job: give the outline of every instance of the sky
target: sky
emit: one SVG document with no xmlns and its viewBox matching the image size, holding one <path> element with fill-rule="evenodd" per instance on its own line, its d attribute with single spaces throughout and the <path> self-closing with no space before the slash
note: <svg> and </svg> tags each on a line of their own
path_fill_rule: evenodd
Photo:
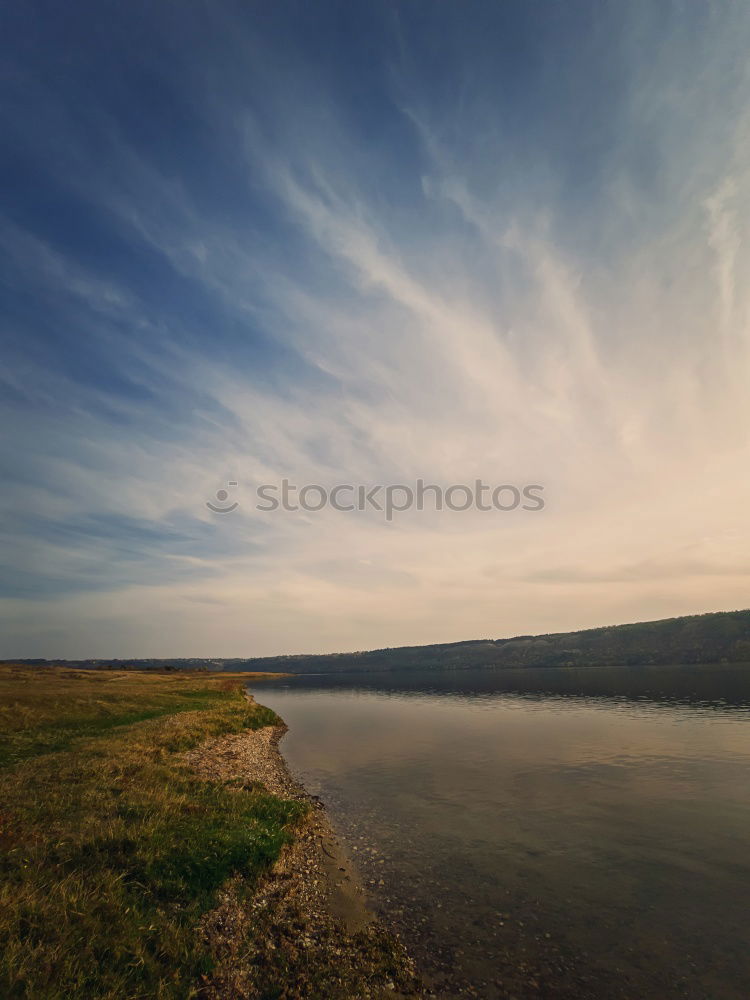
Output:
<svg viewBox="0 0 750 1000">
<path fill-rule="evenodd" d="M 750 605 L 749 450 L 750 5 L 739 2 L 337 1 L 303 2 L 29 3 L 2 12 L 3 88 L 1 115 L 2 434 L 0 657 L 221 657 L 348 650 L 566 630 Z M 404 510 L 388 520 L 378 510 L 258 510 L 257 488 L 287 479 L 293 485 L 486 484 L 541 485 L 543 510 Z"/>
</svg>

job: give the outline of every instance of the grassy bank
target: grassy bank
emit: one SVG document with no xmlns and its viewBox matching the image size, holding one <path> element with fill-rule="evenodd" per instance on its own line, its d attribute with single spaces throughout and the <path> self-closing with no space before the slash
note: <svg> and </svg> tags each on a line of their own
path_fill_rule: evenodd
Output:
<svg viewBox="0 0 750 1000">
<path fill-rule="evenodd" d="M 11 998 L 186 998 L 194 995 L 211 962 L 195 930 L 201 915 L 214 906 L 218 889 L 238 870 L 249 887 L 277 857 L 303 810 L 303 806 L 267 795 L 261 788 L 233 787 L 200 779 L 180 760 L 180 753 L 214 736 L 276 722 L 273 712 L 244 700 L 239 682 L 220 675 L 158 675 L 4 667 L 0 675 L 0 996 Z"/>
</svg>

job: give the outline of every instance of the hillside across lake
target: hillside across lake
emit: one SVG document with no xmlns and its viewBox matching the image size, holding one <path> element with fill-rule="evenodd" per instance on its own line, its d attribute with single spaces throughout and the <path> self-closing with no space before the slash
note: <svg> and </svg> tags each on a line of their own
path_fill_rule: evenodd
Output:
<svg viewBox="0 0 750 1000">
<path fill-rule="evenodd" d="M 229 670 L 294 673 L 348 672 L 413 669 L 418 670 L 450 670 L 478 668 L 686 664 L 725 662 L 750 662 L 750 609 L 682 617 L 569 632 L 507 638 L 471 640 L 453 643 L 387 648 L 359 652 L 222 659 L 170 659 L 55 661 L 66 665 L 129 668 L 225 669 Z M 44 665 L 46 660 L 25 661 Z"/>
<path fill-rule="evenodd" d="M 227 661 L 232 668 L 297 673 L 325 671 L 366 671 L 386 669 L 460 669 L 480 667 L 643 665 L 678 663 L 709 663 L 724 660 L 735 662 L 750 661 L 750 610 L 744 610 L 684 617 L 570 632 L 492 640 L 476 640 L 447 644 L 382 649 L 366 652 L 321 655 L 268 657 L 239 662 Z"/>
</svg>

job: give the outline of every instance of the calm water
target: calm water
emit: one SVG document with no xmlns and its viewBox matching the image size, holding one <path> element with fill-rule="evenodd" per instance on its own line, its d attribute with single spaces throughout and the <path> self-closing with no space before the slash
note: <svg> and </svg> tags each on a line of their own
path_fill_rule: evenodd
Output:
<svg viewBox="0 0 750 1000">
<path fill-rule="evenodd" d="M 742 998 L 750 996 L 749 900 L 750 889 L 750 665 L 708 667 L 547 669 L 494 672 L 463 671 L 427 677 L 412 673 L 283 679 L 252 686 L 260 701 L 276 709 L 291 728 L 281 746 L 290 766 L 311 792 L 321 796 L 371 888 L 378 907 L 401 932 L 444 996 L 598 998 Z"/>
</svg>

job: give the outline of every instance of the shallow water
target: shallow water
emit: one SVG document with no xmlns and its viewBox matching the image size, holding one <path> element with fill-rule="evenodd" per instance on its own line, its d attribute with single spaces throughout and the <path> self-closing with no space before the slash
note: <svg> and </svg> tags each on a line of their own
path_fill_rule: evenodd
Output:
<svg viewBox="0 0 750 1000">
<path fill-rule="evenodd" d="M 750 953 L 747 929 L 750 867 L 750 665 L 462 671 L 426 676 L 414 672 L 286 678 L 252 685 L 259 700 L 275 709 L 291 727 L 281 747 L 291 767 L 312 793 L 320 795 L 352 850 L 379 908 L 402 934 L 443 995 L 497 997 L 743 998 L 750 996 Z"/>
</svg>

